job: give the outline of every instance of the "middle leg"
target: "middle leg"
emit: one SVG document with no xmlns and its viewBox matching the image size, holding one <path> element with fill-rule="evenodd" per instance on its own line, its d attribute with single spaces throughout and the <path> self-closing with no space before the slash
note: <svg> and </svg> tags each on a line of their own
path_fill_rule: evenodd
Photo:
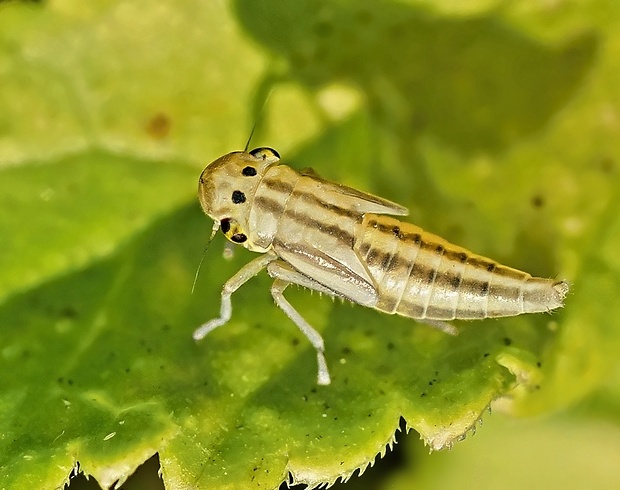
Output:
<svg viewBox="0 0 620 490">
<path fill-rule="evenodd" d="M 279 262 L 272 262 L 268 267 L 268 272 L 270 276 L 276 278 L 271 288 L 271 293 L 276 303 L 284 312 L 297 326 L 315 348 L 317 354 L 318 372 L 317 381 L 319 385 L 329 385 L 331 381 L 324 354 L 324 342 L 322 337 L 294 308 L 283 295 L 285 289 L 291 284 L 295 284 L 334 296 L 334 292 Z"/>
</svg>

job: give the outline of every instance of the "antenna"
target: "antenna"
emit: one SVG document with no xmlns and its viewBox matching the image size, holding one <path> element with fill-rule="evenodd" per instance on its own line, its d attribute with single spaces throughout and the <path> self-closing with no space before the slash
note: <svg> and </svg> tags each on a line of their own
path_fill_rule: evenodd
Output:
<svg viewBox="0 0 620 490">
<path fill-rule="evenodd" d="M 211 235 L 203 252 L 196 272 L 192 286 L 191 292 L 193 295 L 195 288 L 199 273 L 205 257 L 207 251 L 212 240 L 220 227 L 220 221 L 214 221 Z"/>
<path fill-rule="evenodd" d="M 249 145 L 253 136 L 258 123 L 258 120 L 256 120 L 253 125 L 248 139 L 244 148 L 244 152 L 247 152 Z M 262 110 L 261 108 L 261 112 L 262 114 Z"/>
<path fill-rule="evenodd" d="M 253 136 L 258 126 L 262 119 L 263 114 L 265 110 L 266 105 L 273 91 L 273 88 L 270 88 L 266 96 L 261 105 L 252 127 L 249 137 L 244 148 L 244 152 L 247 152 L 248 149 Z"/>
</svg>

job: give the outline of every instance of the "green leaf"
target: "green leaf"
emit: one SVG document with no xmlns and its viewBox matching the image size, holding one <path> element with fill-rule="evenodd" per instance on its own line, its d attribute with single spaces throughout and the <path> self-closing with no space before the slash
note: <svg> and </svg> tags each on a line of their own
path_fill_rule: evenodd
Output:
<svg viewBox="0 0 620 490">
<path fill-rule="evenodd" d="M 0 488 L 57 488 L 77 466 L 107 488 L 122 482 L 144 461 L 158 452 L 166 488 L 275 488 L 286 479 L 311 485 L 345 480 L 391 446 L 401 416 L 433 450 L 450 446 L 477 428 L 489 405 L 516 414 L 548 413 L 582 402 L 575 423 L 603 415 L 617 430 L 620 266 L 618 81 L 619 13 L 611 0 L 576 6 L 499 6 L 492 2 L 346 2 L 147 2 L 50 0 L 0 3 L 0 470 Z M 220 286 L 255 255 L 241 249 L 225 261 L 221 234 L 210 246 L 194 295 L 190 294 L 194 274 L 212 225 L 196 204 L 195 191 L 200 169 L 223 153 L 242 148 L 257 117 L 260 121 L 252 144 L 274 146 L 294 169 L 311 166 L 321 175 L 410 206 L 410 220 L 454 242 L 540 276 L 568 278 L 573 287 L 562 312 L 459 324 L 460 335 L 451 337 L 410 320 L 314 296 L 304 290 L 286 290 L 291 303 L 323 334 L 333 384 L 317 387 L 315 354 L 309 343 L 269 297 L 270 279 L 262 273 L 233 295 L 233 319 L 199 343 L 192 341 L 193 329 L 218 313 Z M 417 457 L 423 479 L 436 460 Z"/>
</svg>

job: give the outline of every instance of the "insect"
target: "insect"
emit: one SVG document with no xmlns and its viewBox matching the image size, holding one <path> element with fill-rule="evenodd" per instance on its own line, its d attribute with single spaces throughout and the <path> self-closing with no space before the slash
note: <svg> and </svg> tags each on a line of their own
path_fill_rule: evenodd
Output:
<svg viewBox="0 0 620 490">
<path fill-rule="evenodd" d="M 318 384 L 327 385 L 331 381 L 324 354 L 323 338 L 289 303 L 283 294 L 288 285 L 295 284 L 390 314 L 397 314 L 424 322 L 453 334 L 457 331 L 448 321 L 456 319 L 480 319 L 550 311 L 562 306 L 569 287 L 565 281 L 535 277 L 471 252 L 395 217 L 409 214 L 407 209 L 390 201 L 320 178 L 312 171 L 298 172 L 281 162 L 279 154 L 271 148 L 262 147 L 249 151 L 236 151 L 220 157 L 204 169 L 199 180 L 199 198 L 203 211 L 214 220 L 212 238 L 220 228 L 228 240 L 262 255 L 246 264 L 224 284 L 221 294 L 220 315 L 197 328 L 193 335 L 197 341 L 230 320 L 232 312 L 231 295 L 248 280 L 264 269 L 274 280 L 270 292 L 276 303 L 297 326 L 315 348 L 318 362 Z"/>
</svg>

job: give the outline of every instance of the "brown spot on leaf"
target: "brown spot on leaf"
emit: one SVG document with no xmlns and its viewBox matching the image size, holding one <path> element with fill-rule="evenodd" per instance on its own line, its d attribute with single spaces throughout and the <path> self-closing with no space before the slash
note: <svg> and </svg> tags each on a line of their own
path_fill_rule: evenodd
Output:
<svg viewBox="0 0 620 490">
<path fill-rule="evenodd" d="M 165 138 L 169 135 L 171 127 L 172 122 L 169 116 L 162 112 L 158 112 L 151 117 L 148 121 L 145 128 L 147 132 L 153 139 L 160 140 Z"/>
</svg>

